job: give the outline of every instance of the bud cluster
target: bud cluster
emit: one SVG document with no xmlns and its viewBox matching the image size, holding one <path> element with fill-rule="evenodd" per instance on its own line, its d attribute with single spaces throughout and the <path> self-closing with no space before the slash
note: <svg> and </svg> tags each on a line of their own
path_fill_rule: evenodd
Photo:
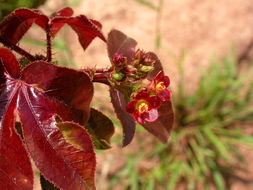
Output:
<svg viewBox="0 0 253 190">
<path fill-rule="evenodd" d="M 113 71 L 111 74 L 111 81 L 116 82 L 117 84 L 125 82 L 134 82 L 138 81 L 147 77 L 148 73 L 152 71 L 154 67 L 155 60 L 151 60 L 153 59 L 148 54 L 143 51 L 138 49 L 135 53 L 132 59 L 130 60 L 126 57 L 121 54 L 116 54 L 113 59 Z"/>
</svg>

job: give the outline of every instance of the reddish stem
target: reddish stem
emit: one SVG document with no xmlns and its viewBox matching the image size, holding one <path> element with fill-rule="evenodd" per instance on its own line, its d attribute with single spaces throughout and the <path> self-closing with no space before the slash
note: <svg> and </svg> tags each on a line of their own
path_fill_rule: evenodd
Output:
<svg viewBox="0 0 253 190">
<path fill-rule="evenodd" d="M 26 57 L 27 59 L 31 61 L 35 61 L 36 59 L 35 57 L 23 49 L 16 45 L 12 43 L 7 40 L 6 40 L 1 37 L 0 38 L 0 42 L 5 46 L 16 52 L 22 56 Z"/>
<path fill-rule="evenodd" d="M 51 34 L 50 29 L 51 28 L 50 24 L 47 24 L 46 27 L 46 31 L 47 45 L 47 61 L 50 62 L 51 62 L 52 58 L 52 54 L 51 41 L 51 36 L 50 32 Z"/>
<path fill-rule="evenodd" d="M 108 73 L 101 73 L 99 74 L 95 74 L 93 78 L 92 82 L 96 82 L 105 84 L 109 86 L 111 86 L 111 85 L 108 80 Z"/>
</svg>

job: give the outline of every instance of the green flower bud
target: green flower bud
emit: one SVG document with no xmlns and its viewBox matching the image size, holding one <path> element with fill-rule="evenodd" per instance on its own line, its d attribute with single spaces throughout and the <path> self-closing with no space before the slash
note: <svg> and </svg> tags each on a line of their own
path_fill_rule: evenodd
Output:
<svg viewBox="0 0 253 190">
<path fill-rule="evenodd" d="M 153 71 L 154 69 L 154 67 L 152 66 L 147 66 L 143 65 L 142 67 L 141 65 L 140 71 L 147 73 Z"/>
<path fill-rule="evenodd" d="M 124 74 L 120 72 L 117 72 L 112 74 L 112 78 L 117 81 L 121 81 L 124 77 Z"/>
</svg>

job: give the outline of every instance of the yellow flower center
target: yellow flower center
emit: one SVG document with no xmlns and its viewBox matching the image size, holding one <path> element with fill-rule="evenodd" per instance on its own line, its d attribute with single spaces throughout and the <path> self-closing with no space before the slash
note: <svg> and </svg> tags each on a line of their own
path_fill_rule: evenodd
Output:
<svg viewBox="0 0 253 190">
<path fill-rule="evenodd" d="M 156 86 L 156 90 L 158 91 L 162 91 L 166 89 L 166 87 L 164 83 L 165 82 L 160 81 L 162 82 L 159 82 Z"/>
<path fill-rule="evenodd" d="M 137 102 L 136 107 L 136 108 L 139 112 L 140 113 L 148 112 L 149 110 L 149 106 L 147 102 L 148 101 L 142 100 L 141 100 Z"/>
</svg>

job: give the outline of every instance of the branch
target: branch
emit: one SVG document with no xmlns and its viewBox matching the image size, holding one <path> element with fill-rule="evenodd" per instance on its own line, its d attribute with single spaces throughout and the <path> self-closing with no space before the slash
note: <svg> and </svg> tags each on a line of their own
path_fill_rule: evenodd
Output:
<svg viewBox="0 0 253 190">
<path fill-rule="evenodd" d="M 35 61 L 36 59 L 35 57 L 23 49 L 16 45 L 12 43 L 7 40 L 6 40 L 1 37 L 0 38 L 0 42 L 5 46 L 16 52 L 22 56 L 26 57 L 27 59 L 31 61 Z"/>
<path fill-rule="evenodd" d="M 109 86 L 111 86 L 110 82 L 108 80 L 108 73 L 102 73 L 100 74 L 95 74 L 93 78 L 92 82 L 96 82 L 108 85 Z"/>
</svg>

